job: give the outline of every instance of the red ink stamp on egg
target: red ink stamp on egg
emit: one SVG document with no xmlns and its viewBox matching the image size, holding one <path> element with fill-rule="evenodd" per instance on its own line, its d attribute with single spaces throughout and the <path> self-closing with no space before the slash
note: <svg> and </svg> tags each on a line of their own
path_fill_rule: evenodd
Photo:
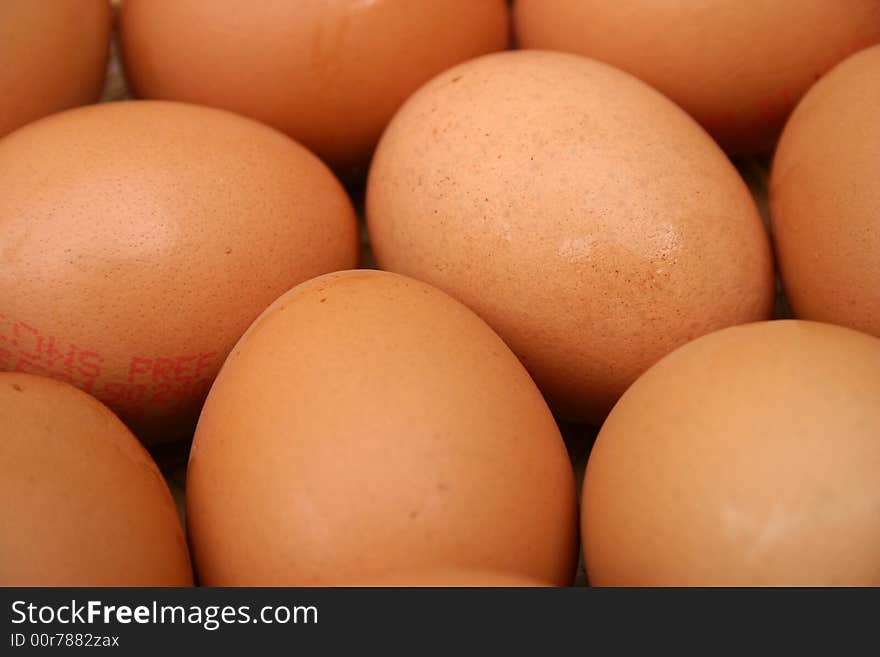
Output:
<svg viewBox="0 0 880 657">
<path fill-rule="evenodd" d="M 0 313 L 0 343 L 5 343 L 10 341 L 10 339 L 7 335 L 7 333 L 10 329 L 8 319 L 4 314 Z"/>
<path fill-rule="evenodd" d="M 135 355 L 130 359 L 122 381 L 99 382 L 105 371 L 106 358 L 98 351 L 83 349 L 74 344 L 45 333 L 28 323 L 0 314 L 0 366 L 0 370 L 27 372 L 66 381 L 94 395 L 111 407 L 131 409 L 143 403 L 172 405 L 176 402 L 186 404 L 207 393 L 212 381 L 218 353 L 214 351 L 172 357 Z"/>
<path fill-rule="evenodd" d="M 95 381 L 101 374 L 101 365 L 105 359 L 97 352 L 82 350 L 72 343 L 66 343 L 52 335 L 47 335 L 31 324 L 2 315 L 0 319 L 0 335 L 3 343 L 7 345 L 0 363 L 0 370 L 26 372 L 59 379 L 77 386 L 87 391 L 91 391 Z"/>
<path fill-rule="evenodd" d="M 150 404 L 166 404 L 178 400 L 185 402 L 207 393 L 214 376 L 205 376 L 205 372 L 215 368 L 217 351 L 196 354 L 171 357 L 135 356 L 131 358 L 127 370 L 127 386 L 140 386 L 136 395 L 117 386 L 107 391 L 120 403 L 132 403 L 135 397 Z M 141 387 L 145 396 L 141 396 Z"/>
<path fill-rule="evenodd" d="M 41 334 L 34 328 L 20 321 L 16 321 L 13 325 L 13 336 L 12 345 L 17 348 L 19 352 L 22 356 L 35 361 L 40 360 L 42 351 L 42 345 L 43 339 Z"/>
</svg>

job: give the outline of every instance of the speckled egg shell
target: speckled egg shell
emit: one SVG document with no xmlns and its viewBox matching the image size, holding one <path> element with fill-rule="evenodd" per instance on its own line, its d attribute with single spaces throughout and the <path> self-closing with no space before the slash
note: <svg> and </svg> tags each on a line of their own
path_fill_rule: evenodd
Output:
<svg viewBox="0 0 880 657">
<path fill-rule="evenodd" d="M 284 135 L 251 120 L 222 111 L 176 103 L 135 101 L 97 105 L 72 110 L 35 122 L 0 141 L 0 370 L 17 370 L 52 376 L 74 383 L 106 403 L 147 443 L 169 440 L 192 432 L 203 398 L 228 351 L 254 318 L 283 291 L 320 273 L 356 266 L 358 250 L 357 226 L 353 208 L 340 184 L 316 157 Z"/>
<path fill-rule="evenodd" d="M 392 121 L 377 150 L 367 185 L 367 224 L 377 262 L 381 267 L 430 282 L 467 304 L 486 320 L 520 357 L 557 413 L 572 419 L 600 422 L 617 398 L 640 373 L 669 351 L 694 337 L 728 325 L 769 318 L 774 294 L 772 258 L 767 236 L 750 193 L 722 151 L 682 110 L 634 77 L 598 62 L 570 54 L 521 51 L 483 56 L 443 73 L 415 94 Z"/>
</svg>

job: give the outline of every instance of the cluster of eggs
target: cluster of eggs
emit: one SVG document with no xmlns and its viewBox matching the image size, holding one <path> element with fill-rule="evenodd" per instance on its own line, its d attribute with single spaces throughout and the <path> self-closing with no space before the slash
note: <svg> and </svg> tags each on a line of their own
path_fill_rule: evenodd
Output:
<svg viewBox="0 0 880 657">
<path fill-rule="evenodd" d="M 880 0 L 779 0 L 754 13 L 737 1 L 578 0 L 279 0 L 209 3 L 202 0 L 121 0 L 114 9 L 109 0 L 3 1 L 0 10 L 0 396 L 0 583 L 27 585 L 347 585 L 564 586 L 572 583 L 580 550 L 591 585 L 880 584 L 880 119 Z M 148 449 L 190 438 L 184 531 L 169 489 Z M 773 150 L 768 226 L 730 157 Z M 559 426 L 562 421 L 598 428 L 580 491 Z M 114 32 L 134 100 L 98 104 Z M 778 276 L 793 318 L 774 313 Z M 376 262 L 361 259 L 364 236 Z"/>
</svg>

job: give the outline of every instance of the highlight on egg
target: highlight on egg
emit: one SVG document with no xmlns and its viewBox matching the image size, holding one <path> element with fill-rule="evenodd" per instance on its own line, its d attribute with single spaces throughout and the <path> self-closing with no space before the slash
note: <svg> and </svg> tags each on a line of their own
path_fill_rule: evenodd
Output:
<svg viewBox="0 0 880 657">
<path fill-rule="evenodd" d="M 148 444 L 191 437 L 202 401 L 225 356 L 250 323 L 279 293 L 320 273 L 357 266 L 360 241 L 354 209 L 340 183 L 317 157 L 284 135 L 257 122 L 220 110 L 162 101 L 131 101 L 95 105 L 60 113 L 32 123 L 0 141 L 0 370 L 30 372 L 69 381 L 103 401 Z"/>
<path fill-rule="evenodd" d="M 549 409 L 527 372 L 498 336 L 470 310 L 430 285 L 391 273 L 359 270 L 323 275 L 286 292 L 257 319 L 234 348 L 213 385 L 199 419 L 187 471 L 187 513 L 189 534 L 199 581 L 208 586 L 342 586 L 413 573 L 436 579 L 447 570 L 486 571 L 558 585 L 572 584 L 577 551 L 575 482 L 566 449 Z"/>
<path fill-rule="evenodd" d="M 637 376 L 669 351 L 693 338 L 725 326 L 771 318 L 774 295 L 773 261 L 768 238 L 754 201 L 741 177 L 722 151 L 689 116 L 662 95 L 626 73 L 582 56 L 538 51 L 518 51 L 483 56 L 444 72 L 411 96 L 384 133 L 369 173 L 366 202 L 367 228 L 378 266 L 425 281 L 461 300 L 489 323 L 521 359 L 556 413 L 567 419 L 598 424 Z"/>
</svg>

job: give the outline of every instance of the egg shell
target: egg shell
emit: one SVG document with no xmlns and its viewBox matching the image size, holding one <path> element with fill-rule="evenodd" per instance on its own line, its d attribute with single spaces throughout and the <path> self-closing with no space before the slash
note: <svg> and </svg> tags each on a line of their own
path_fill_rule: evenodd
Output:
<svg viewBox="0 0 880 657">
<path fill-rule="evenodd" d="M 0 4 L 0 132 L 1 137 L 30 122 L 55 112 L 97 101 L 103 87 L 109 51 L 112 16 L 109 0 L 53 0 L 49 2 L 30 0 L 3 0 Z"/>
<path fill-rule="evenodd" d="M 0 370 L 17 370 L 57 377 L 76 384 L 110 406 L 146 442 L 155 444 L 191 434 L 209 385 L 232 346 L 259 313 L 289 287 L 321 273 L 356 266 L 359 246 L 355 212 L 340 184 L 318 158 L 282 134 L 256 122 L 223 111 L 177 103 L 136 101 L 96 105 L 57 114 L 20 129 L 0 142 Z"/>
<path fill-rule="evenodd" d="M 602 427 L 586 468 L 581 509 L 584 559 L 590 584 L 601 586 L 880 586 L 880 383 L 880 339 L 838 326 L 794 320 L 781 320 L 725 329 L 686 344 L 651 368 L 623 396 Z"/>
<path fill-rule="evenodd" d="M 731 153 L 747 154 L 771 149 L 790 111 L 815 80 L 848 55 L 880 41 L 880 2 L 874 0 L 775 0 L 761 4 L 760 9 L 738 0 L 559 0 L 515 0 L 514 15 L 517 42 L 520 47 L 568 51 L 602 60 L 633 74 L 660 90 L 692 115 Z"/>
<path fill-rule="evenodd" d="M 560 433 L 537 388 L 506 345 L 470 310 L 428 285 L 390 273 L 362 270 L 325 275 L 296 287 L 278 299 L 247 331 L 225 363 L 202 410 L 191 453 L 187 479 L 187 519 L 200 582 L 213 586 L 291 586 L 334 585 L 409 572 L 457 568 L 504 572 L 560 584 L 571 584 L 577 553 L 576 491 L 572 469 Z"/>
<path fill-rule="evenodd" d="M 339 171 L 354 176 L 362 172 L 383 129 L 404 99 L 432 76 L 463 60 L 507 47 L 509 16 L 505 0 L 433 0 L 424 3 L 407 0 L 260 0 L 226 0 L 222 10 L 202 0 L 124 0 L 119 17 L 120 41 L 127 75 L 136 96 L 188 101 L 229 109 L 273 125 L 305 144 Z"/>
<path fill-rule="evenodd" d="M 780 272 L 789 305 L 797 317 L 840 324 L 880 336 L 880 193 L 880 46 L 875 46 L 850 57 L 815 84 L 796 109 L 786 127 L 774 158 L 770 187 L 771 219 Z"/>
<path fill-rule="evenodd" d="M 156 465 L 140 443 L 112 412 L 92 397 L 67 383 L 28 374 L 1 372 L 0 377 L 0 527 L 0 586 L 190 586 L 193 582 L 186 539 L 172 496 Z"/>
<path fill-rule="evenodd" d="M 629 75 L 604 64 L 574 55 L 533 50 L 483 56 L 441 74 L 409 99 L 384 133 L 369 174 L 366 203 L 369 237 L 378 266 L 432 283 L 467 304 L 492 326 L 522 360 L 559 416 L 598 424 L 622 392 L 641 372 L 681 343 L 724 326 L 770 318 L 774 294 L 772 255 L 766 233 L 749 190 L 722 151 L 690 117 L 663 96 Z"/>
</svg>

